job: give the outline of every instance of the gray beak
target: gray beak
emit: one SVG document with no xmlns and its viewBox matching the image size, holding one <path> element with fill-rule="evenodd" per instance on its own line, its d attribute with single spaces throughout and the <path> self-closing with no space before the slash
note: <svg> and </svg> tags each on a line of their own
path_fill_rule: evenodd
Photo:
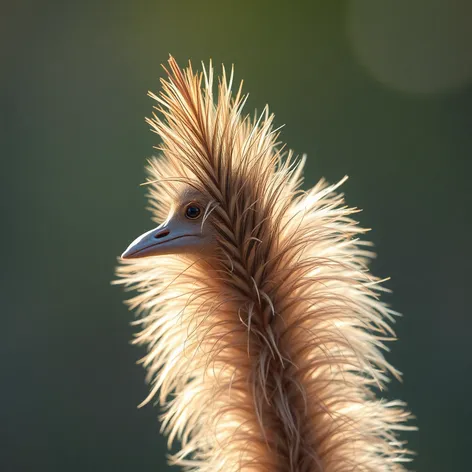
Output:
<svg viewBox="0 0 472 472">
<path fill-rule="evenodd" d="M 121 256 L 122 259 L 129 259 L 145 257 L 153 255 L 157 255 L 157 248 L 163 243 L 169 240 L 170 231 L 166 227 L 162 225 L 143 234 L 131 243 Z"/>
<path fill-rule="evenodd" d="M 121 256 L 122 259 L 131 259 L 169 254 L 180 254 L 193 252 L 202 246 L 204 239 L 199 227 L 173 217 L 171 217 L 168 221 L 138 237 L 136 240 L 131 243 Z"/>
</svg>

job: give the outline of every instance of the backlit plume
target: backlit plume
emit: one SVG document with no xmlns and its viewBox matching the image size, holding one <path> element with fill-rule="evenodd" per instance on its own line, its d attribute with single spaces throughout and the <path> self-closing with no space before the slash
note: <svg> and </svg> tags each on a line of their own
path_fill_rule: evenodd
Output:
<svg viewBox="0 0 472 472">
<path fill-rule="evenodd" d="M 396 435 L 400 430 L 413 429 L 405 424 L 409 417 L 401 401 L 386 401 L 375 396 L 389 379 L 400 374 L 384 359 L 384 342 L 395 336 L 390 326 L 395 313 L 379 300 L 381 281 L 369 273 L 370 245 L 361 239 L 364 233 L 353 218 L 357 210 L 346 206 L 337 185 L 328 185 L 323 179 L 309 191 L 301 190 L 304 159 L 297 159 L 280 145 L 267 108 L 252 119 L 242 113 L 245 98 L 240 87 L 232 94 L 233 73 L 223 73 L 217 87 L 213 87 L 212 65 L 197 74 L 190 66 L 181 70 L 172 57 L 156 101 L 156 113 L 148 122 L 161 139 L 160 156 L 150 161 L 148 183 L 151 211 L 159 226 L 135 240 L 125 252 L 118 271 L 120 282 L 137 293 L 128 303 L 136 312 L 136 343 L 147 348 L 143 362 L 151 390 L 143 405 L 157 397 L 163 409 L 162 427 L 171 444 L 178 438 L 182 448 L 170 460 L 190 471 L 227 472 L 401 472 L 410 455 Z"/>
</svg>

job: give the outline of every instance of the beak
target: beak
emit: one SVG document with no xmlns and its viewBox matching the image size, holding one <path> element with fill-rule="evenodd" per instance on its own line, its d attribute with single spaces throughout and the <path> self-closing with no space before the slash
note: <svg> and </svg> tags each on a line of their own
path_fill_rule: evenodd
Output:
<svg viewBox="0 0 472 472">
<path fill-rule="evenodd" d="M 169 220 L 157 227 L 143 234 L 131 243 L 121 256 L 122 259 L 130 259 L 170 254 L 175 254 L 188 252 L 194 247 L 198 245 L 201 239 L 201 234 L 194 232 L 183 224 L 170 218 Z"/>
</svg>

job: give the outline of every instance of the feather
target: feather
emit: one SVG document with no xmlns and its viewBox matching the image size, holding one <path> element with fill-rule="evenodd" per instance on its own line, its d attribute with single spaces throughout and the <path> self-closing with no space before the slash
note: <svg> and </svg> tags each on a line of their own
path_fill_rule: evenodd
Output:
<svg viewBox="0 0 472 472">
<path fill-rule="evenodd" d="M 252 119 L 242 112 L 246 100 L 241 86 L 232 94 L 233 70 L 228 77 L 224 68 L 214 97 L 212 64 L 200 74 L 193 71 L 191 64 L 182 70 L 171 56 L 160 95 L 149 94 L 156 102 L 156 111 L 148 122 L 162 140 L 159 157 L 150 160 L 148 184 L 150 205 L 155 221 L 160 223 L 168 217 L 183 185 L 206 195 L 208 203 L 201 226 L 211 225 L 216 234 L 215 255 L 191 257 L 182 254 L 126 260 L 118 268 L 120 283 L 137 292 L 128 305 L 136 310 L 138 331 L 134 342 L 147 348 L 143 362 L 151 390 L 143 405 L 156 396 L 163 408 L 162 427 L 171 447 L 176 438 L 182 447 L 170 460 L 190 471 L 401 472 L 410 455 L 398 438 L 398 432 L 412 427 L 405 424 L 410 417 L 402 402 L 377 399 L 375 390 L 384 388 L 389 376 L 401 376 L 384 358 L 385 342 L 395 336 L 390 326 L 396 313 L 379 300 L 383 282 L 369 273 L 370 245 L 361 239 L 365 232 L 352 217 L 358 210 L 347 207 L 337 189 L 344 181 L 329 186 L 323 179 L 310 191 L 301 191 L 303 162 L 278 144 L 279 131 L 273 129 L 273 116 L 266 107 L 260 116 Z"/>
</svg>

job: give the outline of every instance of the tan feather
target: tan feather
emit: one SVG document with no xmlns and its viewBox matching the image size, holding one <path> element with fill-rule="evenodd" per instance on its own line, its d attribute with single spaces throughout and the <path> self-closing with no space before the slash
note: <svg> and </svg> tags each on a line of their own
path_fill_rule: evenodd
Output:
<svg viewBox="0 0 472 472">
<path fill-rule="evenodd" d="M 241 85 L 232 96 L 233 71 L 228 78 L 225 69 L 214 98 L 212 64 L 202 73 L 193 72 L 191 65 L 182 71 L 172 57 L 160 95 L 150 95 L 157 101 L 156 112 L 148 122 L 162 140 L 160 157 L 149 162 L 149 197 L 154 220 L 161 222 L 167 218 L 183 185 L 197 190 L 206 196 L 208 203 L 202 224 L 213 227 L 217 238 L 213 257 L 173 255 L 123 261 L 118 271 L 122 283 L 138 292 L 128 303 L 138 312 L 136 343 L 148 348 L 142 361 L 152 388 L 143 405 L 157 395 L 163 408 L 162 427 L 171 444 L 178 437 L 183 448 L 172 457 L 172 462 L 193 471 L 400 472 L 410 455 L 396 436 L 398 431 L 410 428 L 405 423 L 409 417 L 401 402 L 376 399 L 375 388 L 383 388 L 389 374 L 400 375 L 383 357 L 384 343 L 394 336 L 390 325 L 395 314 L 378 298 L 382 282 L 368 272 L 367 265 L 372 255 L 368 243 L 358 239 L 365 232 L 352 218 L 356 210 L 345 206 L 342 194 L 336 193 L 339 184 L 329 185 L 322 180 L 308 192 L 301 191 L 303 163 L 277 144 L 278 136 L 267 108 L 254 121 L 241 113 L 245 101 Z"/>
</svg>

